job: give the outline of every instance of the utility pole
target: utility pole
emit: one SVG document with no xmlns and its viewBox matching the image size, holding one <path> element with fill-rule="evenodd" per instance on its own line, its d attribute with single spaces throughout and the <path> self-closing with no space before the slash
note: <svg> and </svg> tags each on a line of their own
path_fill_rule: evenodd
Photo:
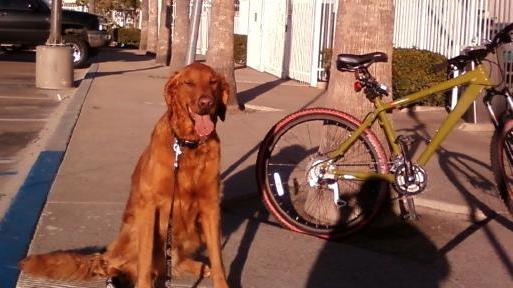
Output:
<svg viewBox="0 0 513 288">
<path fill-rule="evenodd" d="M 62 44 L 61 18 L 62 12 L 62 0 L 53 0 L 51 10 L 50 35 L 47 41 L 46 45 L 41 45 L 36 47 L 36 87 L 47 89 L 60 89 L 72 87 L 74 80 L 73 71 L 72 48 Z"/>
<path fill-rule="evenodd" d="M 185 65 L 188 65 L 194 62 L 196 53 L 196 48 L 198 36 L 199 27 L 201 16 L 202 4 L 202 0 L 194 0 L 191 16 L 189 31 L 189 40 L 186 57 L 185 61 Z"/>
</svg>

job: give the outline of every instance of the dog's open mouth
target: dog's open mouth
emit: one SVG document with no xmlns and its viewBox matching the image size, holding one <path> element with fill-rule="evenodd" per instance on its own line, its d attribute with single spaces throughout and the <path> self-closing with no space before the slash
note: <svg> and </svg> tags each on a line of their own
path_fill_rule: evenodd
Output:
<svg viewBox="0 0 513 288">
<path fill-rule="evenodd" d="M 189 113 L 194 122 L 194 129 L 198 136 L 203 137 L 210 135 L 213 132 L 214 128 L 214 124 L 212 120 L 210 115 L 208 114 L 201 115 L 194 112 L 188 106 Z"/>
</svg>

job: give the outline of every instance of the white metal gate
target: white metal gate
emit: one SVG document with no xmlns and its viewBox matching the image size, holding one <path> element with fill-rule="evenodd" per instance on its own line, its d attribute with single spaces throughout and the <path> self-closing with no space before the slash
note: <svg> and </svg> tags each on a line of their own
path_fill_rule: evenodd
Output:
<svg viewBox="0 0 513 288">
<path fill-rule="evenodd" d="M 308 83 L 314 87 L 317 83 L 322 62 L 321 51 L 331 48 L 333 40 L 333 32 L 335 24 L 334 12 L 338 0 L 250 0 L 248 34 L 248 44 L 247 65 L 257 70 L 267 72 L 280 77 L 289 77 L 296 80 Z"/>
<path fill-rule="evenodd" d="M 312 66 L 315 52 L 319 50 L 318 43 L 314 38 L 316 3 L 318 1 L 306 0 L 295 0 L 290 3 L 287 25 L 287 36 L 289 45 L 286 45 L 284 64 L 284 69 L 289 77 L 303 82 L 310 83 L 312 79 Z M 318 79 L 313 79 L 315 81 Z"/>
<path fill-rule="evenodd" d="M 262 27 L 262 63 L 264 71 L 272 74 L 278 77 L 285 77 L 284 69 L 284 59 L 286 59 L 285 54 L 291 52 L 288 51 L 288 46 L 286 47 L 285 43 L 288 42 L 286 38 L 286 28 L 288 10 L 287 3 L 292 0 L 285 1 L 267 0 L 263 0 Z"/>
<path fill-rule="evenodd" d="M 248 26 L 247 49 L 247 66 L 257 70 L 263 72 L 262 59 L 262 46 L 263 41 L 262 36 L 262 26 L 263 10 L 262 6 L 263 4 L 263 0 L 251 0 L 249 4 Z"/>
</svg>

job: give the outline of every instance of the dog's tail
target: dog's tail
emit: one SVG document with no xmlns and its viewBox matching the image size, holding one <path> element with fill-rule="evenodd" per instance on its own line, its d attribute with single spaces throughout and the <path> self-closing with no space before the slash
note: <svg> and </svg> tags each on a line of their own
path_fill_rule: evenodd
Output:
<svg viewBox="0 0 513 288">
<path fill-rule="evenodd" d="M 46 254 L 32 255 L 27 257 L 20 262 L 20 269 L 24 272 L 32 276 L 41 277 L 57 280 L 87 280 L 89 279 L 108 276 L 108 263 L 103 254 L 98 253 L 92 254 L 82 254 L 75 252 L 57 251 Z"/>
</svg>

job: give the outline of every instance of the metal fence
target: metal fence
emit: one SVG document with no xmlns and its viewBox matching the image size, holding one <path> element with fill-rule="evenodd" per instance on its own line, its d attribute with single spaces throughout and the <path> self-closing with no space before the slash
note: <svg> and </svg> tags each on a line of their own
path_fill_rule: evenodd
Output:
<svg viewBox="0 0 513 288">
<path fill-rule="evenodd" d="M 472 46 L 479 46 L 492 39 L 494 35 L 508 24 L 513 22 L 513 0 L 396 0 L 395 12 L 394 47 L 423 49 L 439 53 L 447 57 L 454 57 L 462 53 L 465 48 Z M 500 64 L 506 75 L 507 84 L 513 88 L 513 60 L 511 56 L 512 48 L 506 48 Z"/>
<path fill-rule="evenodd" d="M 331 60 L 334 37 L 337 16 L 338 6 L 338 0 L 322 0 L 319 4 L 318 11 L 319 9 L 319 23 L 316 25 L 320 25 L 318 38 L 319 44 L 318 64 L 317 69 L 318 80 L 326 81 L 328 76 L 325 68 Z"/>
<path fill-rule="evenodd" d="M 398 47 L 423 49 L 439 53 L 448 57 L 453 57 L 459 54 L 466 47 L 480 44 L 481 40 L 489 37 L 488 5 L 487 4 L 488 0 L 396 0 L 395 15 L 394 46 Z"/>
</svg>

